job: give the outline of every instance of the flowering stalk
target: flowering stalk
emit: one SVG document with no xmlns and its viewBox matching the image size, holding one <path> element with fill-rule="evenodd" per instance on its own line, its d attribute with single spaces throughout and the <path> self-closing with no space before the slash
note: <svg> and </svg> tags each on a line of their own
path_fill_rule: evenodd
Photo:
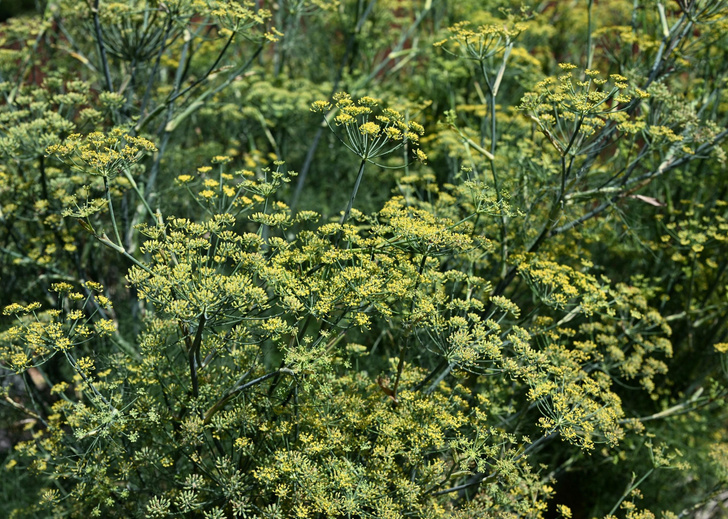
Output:
<svg viewBox="0 0 728 519">
<path fill-rule="evenodd" d="M 416 160 L 424 163 L 428 157 L 419 148 L 419 139 L 424 133 L 424 127 L 413 121 L 405 121 L 405 117 L 396 110 L 384 108 L 379 115 L 374 115 L 380 100 L 366 96 L 354 102 L 349 94 L 341 92 L 334 95 L 335 107 L 326 101 L 315 101 L 310 110 L 324 114 L 324 121 L 340 142 L 361 159 L 353 190 L 346 208 L 340 221 L 341 226 L 347 221 L 363 177 L 365 165 L 369 162 L 383 168 L 391 168 L 373 160 L 388 155 L 404 147 L 411 151 Z M 344 130 L 342 137 L 330 123 L 332 108 L 339 112 L 333 119 L 336 126 Z"/>
</svg>

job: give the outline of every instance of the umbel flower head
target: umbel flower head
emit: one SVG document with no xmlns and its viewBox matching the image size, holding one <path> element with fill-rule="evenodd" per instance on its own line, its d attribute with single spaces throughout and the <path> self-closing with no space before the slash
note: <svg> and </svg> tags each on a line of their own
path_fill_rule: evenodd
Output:
<svg viewBox="0 0 728 519">
<path fill-rule="evenodd" d="M 69 163 L 76 169 L 86 171 L 92 174 L 110 178 L 114 177 L 120 168 L 125 168 L 139 161 L 145 154 L 157 151 L 156 146 L 150 141 L 144 138 L 130 135 L 120 128 L 114 128 L 109 133 L 93 132 L 85 136 L 78 134 L 72 134 L 61 144 L 49 146 L 46 150 L 47 155 L 55 155 Z"/>
<path fill-rule="evenodd" d="M 427 157 L 419 148 L 419 139 L 424 133 L 424 127 L 413 121 L 409 121 L 398 111 L 388 108 L 379 108 L 380 100 L 367 96 L 362 97 L 355 102 L 348 93 L 341 92 L 334 95 L 335 107 L 326 101 L 315 101 L 310 110 L 324 114 L 324 121 L 344 145 L 363 160 L 374 163 L 374 159 L 391 153 L 406 145 L 418 161 L 425 162 Z M 332 118 L 338 130 L 331 125 Z M 334 111 L 338 114 L 333 116 Z"/>
<path fill-rule="evenodd" d="M 593 139 L 608 121 L 614 121 L 620 130 L 631 133 L 637 133 L 644 128 L 644 122 L 634 120 L 625 112 L 634 98 L 644 99 L 650 95 L 646 92 L 630 85 L 627 78 L 618 74 L 612 74 L 607 78 L 601 76 L 599 71 L 587 69 L 583 71 L 583 79 L 573 77 L 572 72 L 577 66 L 569 63 L 562 63 L 558 65 L 564 73 L 558 77 L 548 77 L 536 84 L 533 92 L 525 93 L 519 107 L 534 122 L 562 156 L 569 151 L 576 155 L 585 139 Z"/>
<path fill-rule="evenodd" d="M 505 51 L 508 46 L 526 29 L 526 25 L 522 23 L 515 23 L 496 25 L 482 25 L 473 31 L 468 22 L 461 22 L 448 29 L 451 33 L 449 37 L 434 44 L 452 55 L 462 55 L 467 59 L 482 61 Z"/>
</svg>

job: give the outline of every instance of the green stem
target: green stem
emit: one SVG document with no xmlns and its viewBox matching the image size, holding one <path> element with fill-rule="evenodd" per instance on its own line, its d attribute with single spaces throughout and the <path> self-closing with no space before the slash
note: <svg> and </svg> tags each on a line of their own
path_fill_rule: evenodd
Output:
<svg viewBox="0 0 728 519">
<path fill-rule="evenodd" d="M 408 346 L 410 336 L 408 332 L 407 339 L 404 344 L 400 347 L 399 358 L 396 377 L 392 390 L 393 394 L 392 394 L 395 404 L 398 402 L 396 397 L 398 388 L 403 370 L 404 364 L 404 356 Z M 419 287 L 428 255 L 425 253 L 422 257 L 418 269 L 416 282 L 412 291 L 413 297 L 410 312 L 411 314 L 414 310 L 415 306 L 416 292 Z M 409 331 L 410 333 L 416 321 L 408 325 Z"/>
<path fill-rule="evenodd" d="M 654 472 L 655 468 L 653 467 L 643 476 L 635 483 L 630 485 L 628 489 L 624 493 L 607 515 L 608 516 L 613 516 L 614 513 L 622 503 L 631 493 L 633 491 L 638 488 L 641 483 Z"/>
<path fill-rule="evenodd" d="M 137 184 L 128 170 L 124 167 L 123 172 L 125 176 L 130 183 L 135 192 L 142 203 L 153 220 L 156 218 L 156 214 L 152 210 L 148 204 L 144 196 L 139 188 Z"/>
<path fill-rule="evenodd" d="M 490 81 L 485 64 L 484 60 L 480 60 L 481 70 L 488 90 L 487 97 L 489 107 L 490 123 L 490 135 L 491 139 L 490 152 L 486 154 L 490 161 L 490 166 L 496 198 L 500 203 L 501 197 L 499 183 L 494 161 L 496 151 L 497 139 L 496 98 L 510 52 L 512 45 L 511 43 L 506 49 L 501 66 L 493 83 Z M 506 216 L 501 214 L 499 219 L 501 250 L 501 278 L 505 278 L 507 271 L 506 263 L 508 254 L 507 233 L 507 223 Z"/>
<path fill-rule="evenodd" d="M 342 216 L 340 223 L 342 225 L 347 221 L 351 210 L 360 185 L 361 181 L 363 177 L 364 169 L 366 162 L 366 158 L 362 158 L 357 176 L 354 187 L 345 212 Z"/>
<path fill-rule="evenodd" d="M 200 364 L 199 353 L 202 341 L 202 335 L 206 321 L 205 311 L 200 317 L 194 340 L 191 344 L 188 342 L 188 351 L 187 351 L 190 370 L 190 374 L 192 385 L 192 391 L 194 398 L 198 398 L 199 394 L 198 384 L 197 369 L 198 364 Z"/>
<path fill-rule="evenodd" d="M 112 412 L 116 412 L 117 410 L 98 390 L 86 376 L 83 372 L 78 366 L 76 361 L 71 353 L 64 351 L 66 358 L 71 366 L 74 370 L 84 381 L 91 390 Z"/>
<path fill-rule="evenodd" d="M 99 0 L 95 0 L 93 10 L 92 8 L 95 33 L 96 38 L 105 79 L 107 92 L 113 92 L 113 88 L 105 46 L 103 40 L 99 16 Z"/>
<path fill-rule="evenodd" d="M 363 177 L 364 170 L 367 160 L 366 158 L 362 158 L 357 176 L 354 187 L 345 211 L 340 221 L 340 225 L 344 226 L 343 225 L 348 219 L 356 196 Z M 337 246 L 343 233 L 343 228 L 337 234 L 335 242 Z"/>
<path fill-rule="evenodd" d="M 112 200 L 110 194 L 110 190 L 108 180 L 108 178 L 105 174 L 103 177 L 104 182 L 105 194 L 109 205 L 109 209 L 111 220 L 118 246 L 123 248 L 123 244 L 118 228 L 115 217 Z"/>
<path fill-rule="evenodd" d="M 279 374 L 283 373 L 295 376 L 295 372 L 287 368 L 280 368 L 280 369 L 257 378 L 247 383 L 239 385 L 231 389 L 206 412 L 203 420 L 204 424 L 208 424 L 214 415 L 229 401 L 238 394 L 248 388 L 258 384 Z"/>
<path fill-rule="evenodd" d="M 593 0 L 588 0 L 587 11 L 588 17 L 587 32 L 588 30 L 587 47 L 587 61 L 586 68 L 591 70 L 593 61 L 592 32 L 592 12 Z"/>
</svg>

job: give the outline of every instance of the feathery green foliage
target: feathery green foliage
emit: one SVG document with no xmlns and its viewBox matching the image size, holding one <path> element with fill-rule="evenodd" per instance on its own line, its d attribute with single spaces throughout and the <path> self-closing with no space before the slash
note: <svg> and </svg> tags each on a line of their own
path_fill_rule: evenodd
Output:
<svg viewBox="0 0 728 519">
<path fill-rule="evenodd" d="M 129 0 L 124 2 L 51 0 L 36 13 L 5 21 L 0 32 L 0 307 L 0 456 L 2 463 L 0 515 L 9 517 L 500 518 L 594 517 L 644 519 L 720 513 L 728 480 L 728 434 L 725 403 L 728 371 L 728 178 L 725 165 L 728 2 L 722 0 L 542 2 L 529 8 L 515 2 L 284 0 L 273 2 L 198 0 Z"/>
</svg>

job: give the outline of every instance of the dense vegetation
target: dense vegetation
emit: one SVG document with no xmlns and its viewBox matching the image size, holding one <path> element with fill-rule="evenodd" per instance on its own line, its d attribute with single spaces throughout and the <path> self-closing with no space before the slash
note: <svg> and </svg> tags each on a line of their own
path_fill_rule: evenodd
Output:
<svg viewBox="0 0 728 519">
<path fill-rule="evenodd" d="M 273 2 L 233 0 L 50 0 L 33 12 L 0 25 L 0 400 L 0 517 L 508 518 L 521 517 L 719 517 L 728 498 L 728 289 L 728 173 L 726 166 L 728 3 L 724 0 L 545 0 L 528 7 L 509 0 L 281 0 Z"/>
</svg>

